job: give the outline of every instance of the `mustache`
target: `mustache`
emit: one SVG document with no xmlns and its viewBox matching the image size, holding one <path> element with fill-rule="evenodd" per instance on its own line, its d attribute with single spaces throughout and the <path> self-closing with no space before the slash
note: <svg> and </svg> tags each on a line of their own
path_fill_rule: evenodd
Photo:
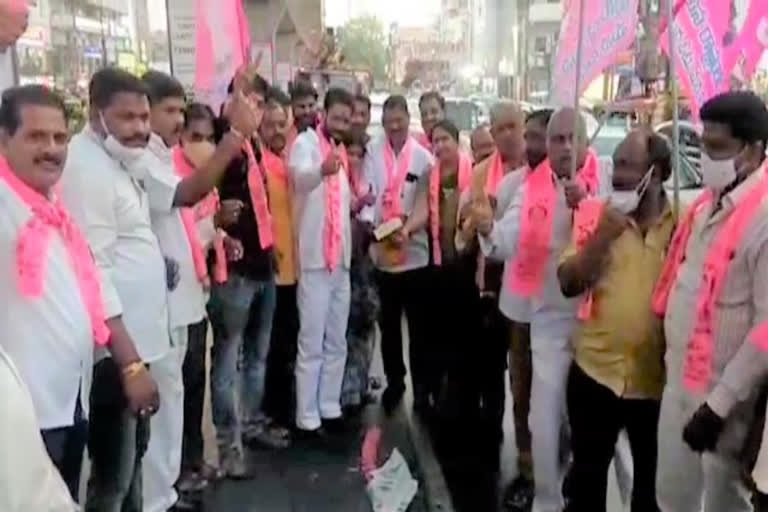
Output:
<svg viewBox="0 0 768 512">
<path fill-rule="evenodd" d="M 33 159 L 33 163 L 37 165 L 44 163 L 50 163 L 56 165 L 63 165 L 64 161 L 64 158 L 58 155 L 53 154 L 49 153 L 45 153 L 39 156 L 38 156 Z"/>
</svg>

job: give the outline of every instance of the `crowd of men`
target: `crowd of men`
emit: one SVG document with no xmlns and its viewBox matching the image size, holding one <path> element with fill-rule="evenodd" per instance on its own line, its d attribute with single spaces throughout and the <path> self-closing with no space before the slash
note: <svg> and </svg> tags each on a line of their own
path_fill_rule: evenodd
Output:
<svg viewBox="0 0 768 512">
<path fill-rule="evenodd" d="M 765 161 L 768 126 L 767 107 L 751 92 L 729 92 L 711 99 L 701 108 L 703 192 L 694 203 L 677 209 L 664 186 L 671 174 L 670 142 L 644 127 L 633 128 L 608 161 L 589 149 L 584 121 L 574 109 L 525 113 L 514 102 L 501 102 L 492 109 L 491 124 L 471 133 L 471 155 L 464 152 L 440 94 L 430 91 L 419 100 L 424 135 L 411 134 L 407 99 L 393 94 L 383 105 L 383 135 L 369 140 L 370 100 L 330 88 L 320 110 L 312 84 L 295 83 L 289 97 L 246 68 L 237 72 L 219 114 L 204 104 L 187 102 L 182 86 L 171 76 L 152 70 L 141 78 L 110 67 L 94 73 L 89 86 L 89 120 L 82 132 L 70 137 L 62 98 L 38 85 L 5 90 L 0 108 L 0 289 L 1 451 L 0 505 L 3 510 L 72 510 L 78 500 L 85 446 L 91 461 L 84 510 L 103 512 L 194 509 L 199 492 L 214 480 L 252 478 L 244 450 L 251 445 L 283 450 L 293 443 L 325 443 L 331 435 L 350 435 L 344 421 L 371 400 L 369 376 L 377 320 L 386 381 L 381 405 L 390 413 L 399 406 L 406 388 L 402 318 L 406 320 L 414 411 L 445 428 L 457 442 L 469 443 L 490 431 L 497 447 L 502 440 L 507 365 L 512 386 L 519 475 L 506 492 L 505 505 L 514 510 L 589 512 L 605 510 L 608 467 L 614 461 L 622 500 L 635 512 L 749 511 L 765 505 L 768 488 L 768 443 L 763 443 L 768 367 L 768 172 Z M 204 462 L 202 426 L 208 323 L 212 329 L 210 388 L 219 463 Z"/>
</svg>

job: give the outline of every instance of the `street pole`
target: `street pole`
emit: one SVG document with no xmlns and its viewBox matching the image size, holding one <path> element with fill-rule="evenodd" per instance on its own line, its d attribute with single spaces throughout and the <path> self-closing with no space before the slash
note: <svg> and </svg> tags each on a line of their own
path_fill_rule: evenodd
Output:
<svg viewBox="0 0 768 512">
<path fill-rule="evenodd" d="M 100 29 L 101 35 L 102 57 L 102 63 L 103 67 L 107 67 L 106 43 L 104 27 L 104 0 L 100 0 Z"/>
<path fill-rule="evenodd" d="M 669 73 L 668 78 L 672 104 L 673 137 L 672 144 L 672 162 L 674 194 L 675 215 L 679 217 L 680 205 L 679 151 L 679 108 L 678 89 L 676 79 L 676 64 L 675 60 L 676 46 L 674 30 L 675 26 L 674 19 L 675 12 L 671 0 L 666 0 L 667 12 L 667 20 L 668 48 Z"/>
<path fill-rule="evenodd" d="M 576 152 L 578 146 L 581 142 L 581 136 L 580 129 L 582 125 L 581 121 L 580 105 L 581 69 L 583 46 L 583 23 L 586 0 L 577 0 L 579 3 L 578 28 L 578 42 L 576 58 L 576 72 L 574 98 L 574 105 L 575 113 L 574 118 L 573 143 L 574 153 Z M 575 177 L 578 167 L 576 154 L 572 157 L 571 178 Z M 573 2 L 571 2 L 570 6 L 573 6 Z"/>
</svg>

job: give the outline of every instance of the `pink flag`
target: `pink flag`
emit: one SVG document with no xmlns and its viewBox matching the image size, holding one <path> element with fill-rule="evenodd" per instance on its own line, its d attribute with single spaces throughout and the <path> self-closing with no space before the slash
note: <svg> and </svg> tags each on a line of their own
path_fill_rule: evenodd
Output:
<svg viewBox="0 0 768 512">
<path fill-rule="evenodd" d="M 614 62 L 618 54 L 628 48 L 635 40 L 638 21 L 638 0 L 569 0 L 566 5 L 565 15 L 562 21 L 553 78 L 554 87 L 551 100 L 557 105 L 573 105 L 577 78 L 576 69 L 580 27 L 582 40 L 582 50 L 579 85 L 580 95 L 600 73 Z M 586 1 L 583 22 L 579 24 L 581 1 Z"/>
<path fill-rule="evenodd" d="M 674 31 L 676 48 L 675 55 L 678 75 L 683 93 L 690 99 L 692 110 L 696 116 L 702 104 L 715 95 L 729 88 L 730 80 L 730 70 L 724 65 L 723 42 L 729 27 L 730 13 L 730 2 L 722 0 L 688 0 L 669 26 Z M 668 38 L 666 32 L 660 36 L 662 49 L 669 55 Z"/>
<path fill-rule="evenodd" d="M 197 95 L 217 112 L 227 95 L 227 87 L 239 67 L 250 61 L 250 32 L 243 8 L 242 0 L 196 0 L 196 21 L 197 25 L 196 42 L 196 65 L 195 88 Z"/>
<path fill-rule="evenodd" d="M 768 0 L 751 0 L 748 6 L 742 2 L 736 2 L 732 22 L 724 38 L 724 60 L 726 69 L 735 70 L 738 66 L 743 74 L 743 78 L 748 78 L 754 73 L 755 69 L 768 45 Z"/>
</svg>

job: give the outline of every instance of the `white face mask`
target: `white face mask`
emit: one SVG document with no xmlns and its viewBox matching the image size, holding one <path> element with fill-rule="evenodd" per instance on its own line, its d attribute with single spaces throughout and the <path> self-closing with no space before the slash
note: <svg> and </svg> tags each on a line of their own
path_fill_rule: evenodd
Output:
<svg viewBox="0 0 768 512">
<path fill-rule="evenodd" d="M 701 156 L 700 165 L 702 176 L 702 180 L 704 185 L 716 191 L 722 190 L 730 184 L 736 179 L 737 175 L 735 162 L 735 158 L 720 160 L 713 160 L 708 156 L 706 152 L 702 152 Z"/>
<path fill-rule="evenodd" d="M 644 194 L 650 182 L 653 170 L 653 166 L 644 176 L 636 188 L 632 190 L 622 191 L 624 190 L 614 190 L 611 195 L 610 200 L 611 206 L 622 213 L 628 215 L 637 209 Z"/>
<path fill-rule="evenodd" d="M 107 152 L 113 158 L 128 167 L 133 166 L 145 153 L 146 148 L 142 147 L 129 147 L 124 145 L 109 132 L 102 113 L 100 113 L 100 121 L 103 129 L 107 136 L 104 141 L 104 147 Z"/>
</svg>

